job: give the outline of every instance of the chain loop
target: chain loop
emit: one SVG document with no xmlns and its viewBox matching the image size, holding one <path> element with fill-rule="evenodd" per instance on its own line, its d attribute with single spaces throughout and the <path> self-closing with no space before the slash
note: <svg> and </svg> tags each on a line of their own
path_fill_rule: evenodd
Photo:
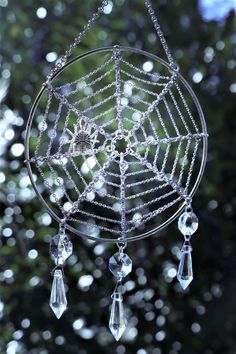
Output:
<svg viewBox="0 0 236 354">
<path fill-rule="evenodd" d="M 108 4 L 109 0 L 102 0 L 101 4 L 98 8 L 96 12 L 94 12 L 92 16 L 79 34 L 70 45 L 69 48 L 62 57 L 58 60 L 48 76 L 45 85 L 46 85 L 50 82 L 52 78 L 65 64 L 74 51 L 78 46 L 99 17 L 103 11 L 104 13 L 104 9 Z M 166 54 L 171 67 L 175 71 L 179 71 L 179 66 L 175 62 L 173 58 L 162 31 L 156 15 L 152 6 L 151 0 L 145 0 L 145 4 L 154 26 L 160 41 Z"/>
</svg>

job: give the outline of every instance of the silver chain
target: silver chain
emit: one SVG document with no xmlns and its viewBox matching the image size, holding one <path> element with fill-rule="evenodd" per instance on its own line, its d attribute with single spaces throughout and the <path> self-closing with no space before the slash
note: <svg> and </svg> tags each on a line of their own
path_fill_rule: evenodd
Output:
<svg viewBox="0 0 236 354">
<path fill-rule="evenodd" d="M 168 46 L 163 33 L 162 31 L 156 15 L 155 14 L 152 4 L 151 0 L 146 0 L 145 3 L 146 6 L 149 14 L 153 23 L 155 29 L 162 45 L 167 57 L 171 67 L 175 70 L 178 70 L 179 68 L 177 64 L 174 60 L 172 56 L 171 52 Z"/>
<path fill-rule="evenodd" d="M 62 57 L 58 60 L 48 76 L 45 85 L 47 85 L 55 74 L 65 65 L 67 61 L 71 56 L 73 52 L 78 46 L 86 35 L 88 31 L 92 28 L 97 20 L 100 16 L 103 11 L 104 13 L 104 8 L 108 5 L 109 1 L 107 0 L 102 0 L 101 4 L 98 8 L 96 12 L 94 12 L 92 16 L 77 37 L 75 37 L 74 41 L 69 47 L 69 48 Z M 175 62 L 173 58 L 162 31 L 156 15 L 153 8 L 151 0 L 145 0 L 145 4 L 154 26 L 161 43 L 166 54 L 171 67 L 175 70 L 178 70 L 178 66 Z"/>
<path fill-rule="evenodd" d="M 97 11 L 93 13 L 92 17 L 90 18 L 85 26 L 78 36 L 74 39 L 73 43 L 69 46 L 69 48 L 62 57 L 58 60 L 48 76 L 47 75 L 47 79 L 46 83 L 47 83 L 51 80 L 55 73 L 56 73 L 64 66 L 68 59 L 72 54 L 73 52 L 78 46 L 86 35 L 88 31 L 92 28 L 95 23 L 100 16 L 104 9 L 108 4 L 108 0 L 102 0 L 101 6 L 98 7 Z"/>
</svg>

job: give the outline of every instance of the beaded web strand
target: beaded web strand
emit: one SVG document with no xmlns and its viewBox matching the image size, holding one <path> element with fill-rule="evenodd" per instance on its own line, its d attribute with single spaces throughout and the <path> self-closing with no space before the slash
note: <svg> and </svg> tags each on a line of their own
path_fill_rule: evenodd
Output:
<svg viewBox="0 0 236 354">
<path fill-rule="evenodd" d="M 180 74 L 162 60 L 143 51 L 115 46 L 115 47 L 96 51 L 75 59 L 65 66 L 59 75 L 45 85 L 38 98 L 31 115 L 29 144 L 31 155 L 28 160 L 34 174 L 41 176 L 45 189 L 39 186 L 39 176 L 35 183 L 37 190 L 49 209 L 79 233 L 89 237 L 113 240 L 135 238 L 152 232 L 176 212 L 181 202 L 186 203 L 195 190 L 204 149 L 204 143 L 207 136 L 199 107 L 193 93 Z M 82 70 L 86 75 L 79 75 Z"/>
</svg>

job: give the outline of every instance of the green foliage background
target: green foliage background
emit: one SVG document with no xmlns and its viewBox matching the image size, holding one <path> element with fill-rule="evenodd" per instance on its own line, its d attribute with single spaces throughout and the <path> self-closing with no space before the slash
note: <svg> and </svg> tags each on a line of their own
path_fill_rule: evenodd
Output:
<svg viewBox="0 0 236 354">
<path fill-rule="evenodd" d="M 128 280 L 125 301 L 130 320 L 128 332 L 119 343 L 115 343 L 107 328 L 110 298 L 114 285 L 106 263 L 116 248 L 110 245 L 97 245 L 72 236 L 74 253 L 65 269 L 69 303 L 69 309 L 58 322 L 48 307 L 51 283 L 50 273 L 53 265 L 48 252 L 50 236 L 56 234 L 57 226 L 39 203 L 28 181 L 20 146 L 23 142 L 25 126 L 31 105 L 52 64 L 45 61 L 48 52 L 63 53 L 73 39 L 79 32 L 99 2 L 69 0 L 33 1 L 0 0 L 0 6 L 0 64 L 1 119 L 0 124 L 0 179 L 1 183 L 0 200 L 1 205 L 0 296 L 0 353 L 15 354 L 93 353 L 142 354 L 236 354 L 236 348 L 236 242 L 235 238 L 236 174 L 236 105 L 235 14 L 231 13 L 224 21 L 203 22 L 196 0 L 156 1 L 155 5 L 169 44 L 181 68 L 181 72 L 193 87 L 204 109 L 210 136 L 208 162 L 205 175 L 194 201 L 194 208 L 200 220 L 199 230 L 193 242 L 193 254 L 195 278 L 187 292 L 183 293 L 175 280 L 166 275 L 169 268 L 177 265 L 176 246 L 180 246 L 182 241 L 175 223 L 157 236 L 129 245 L 128 252 L 133 261 L 134 269 Z M 93 48 L 119 43 L 139 47 L 162 56 L 149 18 L 144 11 L 143 0 L 116 0 L 111 14 L 102 16 L 94 30 L 90 32 L 76 53 L 78 54 Z M 82 287 L 78 279 L 87 275 L 93 275 L 93 281 L 90 287 Z M 37 17 L 36 10 L 43 5 L 47 10 L 47 15 L 43 20 Z M 204 78 L 198 83 L 193 83 L 193 74 L 200 71 Z"/>
</svg>

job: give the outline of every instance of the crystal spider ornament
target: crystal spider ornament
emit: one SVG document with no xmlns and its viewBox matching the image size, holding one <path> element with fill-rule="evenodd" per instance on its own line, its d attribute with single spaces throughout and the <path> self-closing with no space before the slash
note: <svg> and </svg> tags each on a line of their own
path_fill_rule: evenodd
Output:
<svg viewBox="0 0 236 354">
<path fill-rule="evenodd" d="M 74 132 L 73 132 L 68 128 L 66 129 L 69 134 L 72 138 L 67 142 L 69 145 L 69 153 L 73 153 L 74 155 L 85 154 L 85 153 L 90 154 L 92 153 L 94 146 L 97 141 L 96 139 L 97 137 L 97 131 L 92 132 L 92 126 L 87 123 L 83 123 L 81 119 L 80 118 L 78 124 L 74 124 Z"/>
</svg>

